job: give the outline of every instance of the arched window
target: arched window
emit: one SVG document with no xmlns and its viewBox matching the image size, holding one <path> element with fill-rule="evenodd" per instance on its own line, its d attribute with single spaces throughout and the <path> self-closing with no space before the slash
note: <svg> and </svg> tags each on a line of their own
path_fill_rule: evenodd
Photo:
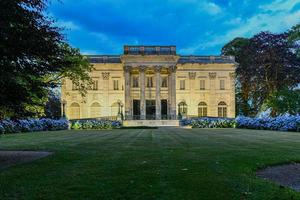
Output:
<svg viewBox="0 0 300 200">
<path fill-rule="evenodd" d="M 69 108 L 69 116 L 68 114 L 69 119 L 80 119 L 80 106 L 79 104 L 74 102 L 74 103 L 71 104 Z"/>
<path fill-rule="evenodd" d="M 227 117 L 227 104 L 223 101 L 221 101 L 218 105 L 218 117 Z"/>
<path fill-rule="evenodd" d="M 119 109 L 119 104 L 120 103 L 116 102 L 112 104 L 111 107 L 111 116 L 118 116 L 119 112 L 120 107 Z"/>
<path fill-rule="evenodd" d="M 204 102 L 200 102 L 198 105 L 198 117 L 207 117 L 207 104 Z"/>
<path fill-rule="evenodd" d="M 180 102 L 178 105 L 178 115 L 185 116 L 187 115 L 187 104 L 184 102 Z"/>
<path fill-rule="evenodd" d="M 101 106 L 98 102 L 94 102 L 90 107 L 90 118 L 97 118 L 101 117 Z"/>
</svg>

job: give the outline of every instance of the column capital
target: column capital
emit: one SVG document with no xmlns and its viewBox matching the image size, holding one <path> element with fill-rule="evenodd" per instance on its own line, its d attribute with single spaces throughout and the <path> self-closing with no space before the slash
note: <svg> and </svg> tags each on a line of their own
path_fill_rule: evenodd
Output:
<svg viewBox="0 0 300 200">
<path fill-rule="evenodd" d="M 189 79 L 195 80 L 196 76 L 196 72 L 189 72 Z"/>
<path fill-rule="evenodd" d="M 148 67 L 146 65 L 142 65 L 138 67 L 138 70 L 141 72 L 145 72 Z"/>
<path fill-rule="evenodd" d="M 164 66 L 159 65 L 155 65 L 154 67 L 154 71 L 160 73 L 163 67 Z"/>
<path fill-rule="evenodd" d="M 125 65 L 123 68 L 125 72 L 131 72 L 132 68 L 132 66 Z"/>
<path fill-rule="evenodd" d="M 175 65 L 171 65 L 171 67 L 170 65 L 168 69 L 170 73 L 176 72 L 177 66 Z"/>
</svg>

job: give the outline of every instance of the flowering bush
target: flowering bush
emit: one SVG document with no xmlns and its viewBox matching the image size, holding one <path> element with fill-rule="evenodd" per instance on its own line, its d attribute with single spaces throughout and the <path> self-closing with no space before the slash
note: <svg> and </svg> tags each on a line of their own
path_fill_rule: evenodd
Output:
<svg viewBox="0 0 300 200">
<path fill-rule="evenodd" d="M 78 120 L 74 121 L 71 121 L 71 129 L 78 129 L 76 130 L 83 129 L 107 129 L 120 128 L 121 126 L 121 122 L 119 121 L 101 120 Z"/>
<path fill-rule="evenodd" d="M 259 129 L 264 130 L 270 130 L 291 131 L 300 131 L 300 116 L 293 116 L 285 115 L 283 116 L 279 116 L 274 118 L 268 117 L 262 118 L 258 118 L 240 117 L 236 118 L 237 126 L 237 128 Z"/>
<path fill-rule="evenodd" d="M 207 117 L 203 118 L 197 118 L 187 119 L 181 120 L 181 124 L 186 126 L 188 125 L 193 127 L 194 128 L 234 128 L 235 126 L 235 119 L 227 118 L 210 118 Z"/>
<path fill-rule="evenodd" d="M 28 119 L 24 120 L 14 120 L 16 121 L 10 120 L 4 120 L 0 121 L 0 133 L 5 133 L 3 134 L 12 133 L 26 132 L 43 131 L 65 130 L 68 129 L 68 121 L 64 119 L 57 120 L 49 119 Z"/>
</svg>

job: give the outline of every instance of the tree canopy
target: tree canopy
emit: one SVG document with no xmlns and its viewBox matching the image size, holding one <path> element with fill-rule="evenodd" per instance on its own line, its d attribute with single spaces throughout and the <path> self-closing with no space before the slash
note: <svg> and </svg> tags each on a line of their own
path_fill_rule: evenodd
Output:
<svg viewBox="0 0 300 200">
<path fill-rule="evenodd" d="M 62 78 L 68 77 L 76 84 L 80 87 L 81 91 L 85 91 L 86 86 L 90 83 L 89 73 L 92 67 L 86 58 L 80 54 L 79 50 L 69 46 L 61 32 L 62 29 L 54 25 L 54 20 L 44 15 L 44 11 L 48 2 L 47 0 L 5 0 L 0 2 L 0 86 L 1 90 L 0 95 L 0 118 L 9 117 L 19 117 L 34 116 L 45 103 L 48 95 L 49 89 L 56 87 L 61 83 Z"/>
<path fill-rule="evenodd" d="M 297 86 L 300 82 L 300 60 L 297 55 L 299 50 L 299 43 L 295 41 L 299 39 L 299 25 L 298 28 L 293 27 L 289 32 L 279 34 L 275 34 L 268 32 L 262 32 L 249 39 L 245 38 L 237 38 L 225 45 L 222 50 L 222 54 L 236 56 L 236 62 L 238 63 L 236 71 L 237 75 L 237 108 L 238 114 L 249 116 L 255 116 L 262 109 L 262 105 L 269 99 L 272 94 L 286 87 L 292 88 Z"/>
</svg>

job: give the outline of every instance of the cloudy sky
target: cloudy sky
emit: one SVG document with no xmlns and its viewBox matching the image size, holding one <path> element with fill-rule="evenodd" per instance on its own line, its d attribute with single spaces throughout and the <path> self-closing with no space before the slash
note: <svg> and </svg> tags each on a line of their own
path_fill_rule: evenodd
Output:
<svg viewBox="0 0 300 200">
<path fill-rule="evenodd" d="M 66 28 L 64 32 L 68 41 L 75 47 L 79 48 L 83 54 L 120 54 L 124 44 L 145 45 L 176 45 L 178 54 L 189 54 L 205 55 L 220 54 L 220 50 L 224 44 L 236 37 L 249 37 L 261 31 L 281 32 L 286 30 L 300 22 L 300 0 L 183 0 L 52 0 L 47 12 L 51 16 L 57 20 L 57 24 Z"/>
</svg>

